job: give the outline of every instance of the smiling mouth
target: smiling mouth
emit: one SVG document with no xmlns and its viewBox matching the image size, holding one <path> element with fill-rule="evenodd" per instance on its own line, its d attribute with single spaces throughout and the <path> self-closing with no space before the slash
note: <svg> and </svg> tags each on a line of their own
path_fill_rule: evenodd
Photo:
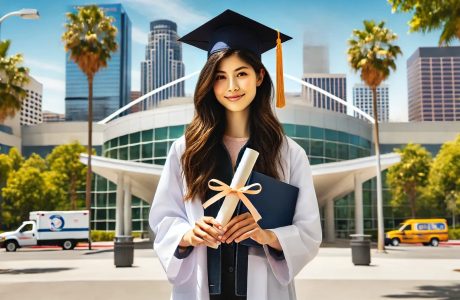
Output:
<svg viewBox="0 0 460 300">
<path fill-rule="evenodd" d="M 224 97 L 230 101 L 236 101 L 243 97 L 245 94 L 240 94 L 242 95 L 230 96 Z"/>
</svg>

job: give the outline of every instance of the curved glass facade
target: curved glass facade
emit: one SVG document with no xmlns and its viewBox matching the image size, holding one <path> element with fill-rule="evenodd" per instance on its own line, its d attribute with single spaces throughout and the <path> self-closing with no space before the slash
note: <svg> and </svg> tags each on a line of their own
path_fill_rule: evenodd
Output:
<svg viewBox="0 0 460 300">
<path fill-rule="evenodd" d="M 345 132 L 310 126 L 291 124 L 283 124 L 284 133 L 298 143 L 306 152 L 309 157 L 311 164 L 318 164 L 345 160 L 368 156 L 370 156 L 371 142 L 363 137 Z M 163 165 L 173 142 L 184 134 L 187 125 L 162 127 L 124 135 L 107 141 L 103 145 L 102 155 L 109 158 Z M 116 185 L 101 177 L 96 175 L 96 181 L 93 196 L 93 228 L 101 230 L 115 230 Z M 347 212 L 355 208 L 348 203 L 353 204 L 353 195 L 349 195 L 336 202 L 336 227 L 339 236 L 348 233 L 353 224 L 354 216 Z M 148 231 L 148 222 L 149 204 L 133 195 L 132 211 L 133 223 L 133 231 Z M 370 218 L 374 217 L 370 208 Z"/>
</svg>

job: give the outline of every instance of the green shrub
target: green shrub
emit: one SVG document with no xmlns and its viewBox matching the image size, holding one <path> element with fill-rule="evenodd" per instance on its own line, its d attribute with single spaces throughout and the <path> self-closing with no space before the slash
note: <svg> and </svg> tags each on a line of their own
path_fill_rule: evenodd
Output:
<svg viewBox="0 0 460 300">
<path fill-rule="evenodd" d="M 460 240 L 460 228 L 456 228 L 458 229 L 451 229 L 447 230 L 449 231 L 449 240 Z"/>
<path fill-rule="evenodd" d="M 105 241 L 114 241 L 115 237 L 115 232 L 113 231 L 91 230 L 91 238 L 92 242 Z M 141 232 L 132 232 L 132 236 L 135 238 L 140 238 L 141 234 Z"/>
<path fill-rule="evenodd" d="M 115 232 L 113 231 L 106 231 L 96 230 L 92 230 L 91 233 L 91 240 L 92 242 L 105 241 L 113 241 L 115 236 Z"/>
</svg>

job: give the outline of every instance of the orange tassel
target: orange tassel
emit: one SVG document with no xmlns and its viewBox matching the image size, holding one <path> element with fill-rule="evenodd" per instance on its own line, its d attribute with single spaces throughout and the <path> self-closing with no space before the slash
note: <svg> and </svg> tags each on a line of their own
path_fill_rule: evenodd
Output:
<svg viewBox="0 0 460 300">
<path fill-rule="evenodd" d="M 276 50 L 276 103 L 276 107 L 279 108 L 283 108 L 285 105 L 284 84 L 283 66 L 282 57 L 282 45 L 279 31 L 278 30 L 278 34 Z"/>
</svg>

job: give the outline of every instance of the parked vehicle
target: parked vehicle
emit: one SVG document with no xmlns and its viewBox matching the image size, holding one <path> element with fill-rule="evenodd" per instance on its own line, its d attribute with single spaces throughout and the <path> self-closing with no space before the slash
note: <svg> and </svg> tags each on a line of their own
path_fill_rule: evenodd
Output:
<svg viewBox="0 0 460 300">
<path fill-rule="evenodd" d="M 409 219 L 401 223 L 400 229 L 387 232 L 385 238 L 385 244 L 388 245 L 397 246 L 401 243 L 421 243 L 426 246 L 430 245 L 437 247 L 441 241 L 448 241 L 448 227 L 446 219 Z"/>
<path fill-rule="evenodd" d="M 20 227 L 14 231 L 0 234 L 0 248 L 5 248 L 9 252 L 14 252 L 17 248 L 34 246 L 39 245 L 49 245 L 60 246 L 65 250 L 69 250 L 74 249 L 78 242 L 90 242 L 89 227 L 89 214 L 87 210 L 81 211 L 38 211 L 30 212 L 29 217 L 29 221 L 24 221 Z"/>
</svg>

